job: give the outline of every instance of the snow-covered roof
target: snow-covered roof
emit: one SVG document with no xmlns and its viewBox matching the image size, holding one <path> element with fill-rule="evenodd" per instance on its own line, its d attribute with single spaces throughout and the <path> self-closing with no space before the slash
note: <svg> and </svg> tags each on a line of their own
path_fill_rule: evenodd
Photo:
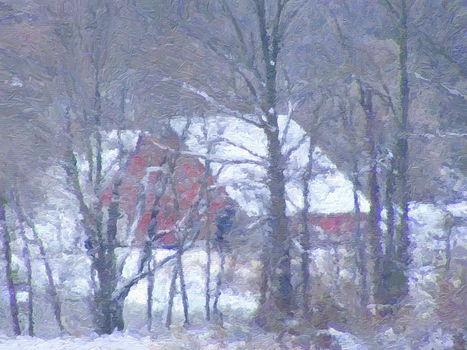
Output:
<svg viewBox="0 0 467 350">
<path fill-rule="evenodd" d="M 187 141 L 188 150 L 194 154 L 206 156 L 206 142 L 203 132 L 205 122 L 208 139 L 216 142 L 210 156 L 215 171 L 222 167 L 218 177 L 219 185 L 225 186 L 230 197 L 237 201 L 242 208 L 250 215 L 262 215 L 266 214 L 265 204 L 269 195 L 266 186 L 267 143 L 266 138 L 262 130 L 237 118 L 223 117 L 192 118 Z M 310 212 L 323 214 L 344 213 L 354 211 L 353 187 L 351 181 L 342 173 L 336 167 L 320 148 L 316 147 L 314 151 L 314 177 L 310 183 L 310 194 L 308 200 L 310 204 Z M 286 175 L 287 210 L 289 215 L 293 215 L 303 207 L 303 199 L 301 178 L 307 162 L 309 145 L 305 132 L 299 124 L 282 114 L 279 118 L 279 131 L 283 146 L 283 154 L 290 153 L 287 160 Z M 186 123 L 185 118 L 181 117 L 172 119 L 172 126 L 178 133 Z M 360 203 L 362 212 L 366 212 L 370 209 L 368 202 L 360 192 Z"/>
</svg>

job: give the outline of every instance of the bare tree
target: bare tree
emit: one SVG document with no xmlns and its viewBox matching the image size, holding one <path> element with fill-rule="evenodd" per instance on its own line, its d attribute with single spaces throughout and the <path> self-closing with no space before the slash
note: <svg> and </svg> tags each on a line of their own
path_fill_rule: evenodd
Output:
<svg viewBox="0 0 467 350">
<path fill-rule="evenodd" d="M 28 321 L 28 336 L 34 336 L 34 306 L 32 280 L 32 269 L 30 247 L 30 242 L 26 236 L 25 227 L 25 222 L 22 217 L 20 212 L 17 193 L 12 193 L 10 196 L 10 203 L 11 203 L 17 218 L 19 222 L 19 236 L 22 242 L 22 247 L 21 251 L 23 260 L 26 267 L 27 280 L 26 280 L 28 299 L 28 307 L 27 311 L 28 313 L 27 317 Z"/>
<path fill-rule="evenodd" d="M 370 164 L 368 174 L 368 181 L 370 208 L 368 223 L 368 240 L 370 251 L 370 275 L 372 286 L 372 290 L 375 301 L 379 301 L 380 297 L 382 266 L 383 255 L 382 242 L 382 232 L 380 227 L 381 217 L 381 209 L 380 189 L 378 181 L 378 156 L 376 148 L 375 131 L 375 125 L 376 115 L 373 105 L 373 90 L 363 87 L 362 83 L 358 80 L 360 97 L 360 103 L 365 115 L 365 134 L 367 142 L 367 148 Z"/>
<path fill-rule="evenodd" d="M 0 228 L 2 236 L 2 245 L 4 257 L 6 262 L 5 269 L 6 269 L 5 274 L 8 288 L 10 308 L 11 319 L 13 331 L 14 335 L 21 335 L 21 330 L 19 320 L 19 315 L 17 297 L 15 284 L 13 279 L 12 270 L 12 262 L 11 239 L 6 220 L 6 200 L 2 197 L 0 197 Z"/>
<path fill-rule="evenodd" d="M 260 128 L 266 137 L 268 150 L 267 184 L 271 196 L 268 204 L 270 233 L 264 242 L 263 281 L 261 289 L 261 310 L 267 311 L 264 315 L 276 315 L 277 320 L 285 320 L 295 308 L 295 304 L 291 281 L 290 250 L 290 237 L 288 233 L 288 223 L 286 212 L 284 167 L 285 161 L 280 142 L 278 120 L 280 111 L 287 103 L 282 94 L 283 70 L 286 66 L 280 51 L 287 44 L 286 37 L 287 31 L 299 10 L 301 2 L 284 0 L 269 2 L 262 0 L 256 0 L 251 3 L 244 1 L 237 5 L 230 1 L 222 1 L 211 9 L 207 18 L 214 18 L 209 25 L 214 26 L 228 24 L 229 33 L 224 37 L 209 36 L 205 31 L 198 39 L 203 41 L 220 66 L 230 67 L 233 74 L 230 79 L 224 81 L 233 83 L 233 100 L 229 100 L 227 96 L 210 95 L 208 91 L 215 91 L 214 87 L 196 82 L 188 86 L 187 91 L 199 96 L 217 113 L 241 119 L 253 127 Z M 248 103 L 250 108 L 232 108 L 232 101 L 238 101 L 240 106 L 244 106 Z M 247 27 L 241 24 L 241 16 L 246 16 L 248 23 Z M 183 24 L 182 28 L 192 28 L 189 24 Z M 189 10 L 197 11 L 196 6 Z"/>
</svg>

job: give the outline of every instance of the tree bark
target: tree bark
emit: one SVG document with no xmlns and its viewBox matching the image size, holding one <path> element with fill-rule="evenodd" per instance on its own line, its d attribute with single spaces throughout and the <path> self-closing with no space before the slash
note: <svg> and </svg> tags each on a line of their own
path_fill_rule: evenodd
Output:
<svg viewBox="0 0 467 350">
<path fill-rule="evenodd" d="M 401 0 L 401 4 L 399 28 L 399 62 L 400 84 L 399 88 L 400 108 L 399 128 L 397 144 L 397 148 L 398 164 L 397 164 L 399 188 L 399 208 L 401 215 L 397 231 L 396 257 L 405 273 L 408 268 L 410 258 L 408 249 L 410 244 L 408 227 L 410 191 L 408 179 L 408 162 L 409 148 L 407 135 L 408 131 L 409 95 L 408 68 L 407 64 L 408 54 L 408 12 L 406 0 Z M 409 287 L 405 284 L 401 285 L 400 294 L 401 297 L 407 294 Z"/>
<path fill-rule="evenodd" d="M 270 291 L 269 284 L 269 248 L 267 242 L 267 239 L 265 239 L 266 243 L 263 245 L 263 249 L 261 255 L 261 263 L 262 263 L 260 279 L 260 297 L 259 302 L 260 308 L 264 306 L 269 298 L 269 289 Z"/>
<path fill-rule="evenodd" d="M 179 248 L 180 250 L 177 256 L 177 261 L 180 286 L 181 293 L 182 297 L 183 310 L 184 314 L 184 322 L 185 326 L 190 324 L 189 317 L 189 311 L 188 298 L 185 281 L 182 258 L 183 251 Z"/>
<path fill-rule="evenodd" d="M 213 314 L 216 315 L 217 321 L 220 321 L 222 324 L 223 316 L 218 307 L 219 302 L 221 294 L 221 290 L 224 276 L 225 266 L 225 259 L 226 261 L 225 251 L 223 246 L 223 242 L 218 242 L 217 247 L 218 245 L 219 260 L 220 258 L 219 265 L 219 271 L 217 275 L 216 286 L 215 296 L 213 304 Z"/>
<path fill-rule="evenodd" d="M 170 327 L 172 323 L 172 313 L 174 301 L 174 299 L 176 291 L 176 282 L 178 274 L 178 267 L 176 264 L 173 269 L 171 282 L 169 292 L 168 307 L 166 319 L 166 323 L 165 324 L 167 328 L 171 328 Z"/>
<path fill-rule="evenodd" d="M 368 262 L 367 261 L 366 246 L 365 239 L 363 235 L 361 224 L 361 213 L 360 202 L 358 192 L 360 189 L 360 182 L 358 178 L 357 172 L 358 166 L 355 161 L 353 184 L 353 188 L 354 210 L 356 225 L 355 240 L 355 250 L 357 259 L 356 263 L 360 279 L 359 293 L 360 299 L 360 304 L 362 308 L 366 308 L 369 302 L 368 286 L 367 279 L 367 273 L 368 275 L 367 266 Z"/>
<path fill-rule="evenodd" d="M 205 316 L 207 321 L 210 321 L 211 316 L 210 305 L 210 300 L 211 294 L 210 290 L 211 278 L 211 262 L 212 264 L 211 258 L 212 260 L 211 253 L 211 238 L 209 233 L 208 231 L 208 236 L 206 239 L 206 250 L 207 260 L 205 274 L 206 272 L 205 287 Z"/>
<path fill-rule="evenodd" d="M 283 165 L 283 161 L 278 133 L 277 115 L 269 114 L 269 124 L 273 130 L 268 130 L 266 133 L 268 140 L 268 151 L 270 164 L 268 168 L 268 188 L 271 196 L 270 211 L 271 237 L 270 274 L 270 287 L 271 291 L 270 295 L 273 299 L 273 304 L 281 314 L 280 318 L 286 317 L 292 309 L 294 303 L 293 290 L 291 282 L 290 238 L 288 235 L 288 220 L 286 216 L 285 187 L 285 182 Z"/>
<path fill-rule="evenodd" d="M 33 298 L 32 275 L 32 269 L 30 253 L 28 241 L 26 235 L 24 226 L 24 222 L 21 220 L 17 210 L 16 211 L 19 221 L 19 233 L 23 244 L 22 251 L 22 257 L 24 261 L 26 267 L 27 277 L 27 282 L 28 306 L 28 335 L 32 337 L 34 334 L 34 307 Z"/>
<path fill-rule="evenodd" d="M 211 201 L 210 191 L 208 187 L 208 182 L 211 175 L 211 162 L 208 158 L 212 154 L 213 146 L 213 142 L 209 138 L 209 134 L 206 119 L 203 119 L 203 133 L 206 146 L 206 153 L 208 157 L 205 162 L 204 167 L 204 179 L 200 191 L 205 195 L 206 215 L 208 219 L 206 222 L 206 238 L 205 247 L 207 258 L 205 273 L 205 317 L 208 322 L 211 318 L 210 302 L 211 304 L 211 292 L 210 288 L 211 280 L 212 248 L 212 242 L 210 224 L 209 220 Z"/>
<path fill-rule="evenodd" d="M 27 238 L 25 230 L 25 221 L 20 209 L 19 197 L 17 192 L 13 191 L 11 194 L 11 198 L 10 203 L 11 203 L 19 223 L 19 235 L 21 239 L 22 243 L 22 257 L 25 264 L 27 276 L 27 282 L 26 280 L 28 299 L 28 313 L 27 317 L 28 321 L 28 336 L 34 336 L 34 303 L 33 298 L 32 275 L 32 271 L 31 256 L 29 246 L 29 241 Z"/>
<path fill-rule="evenodd" d="M 368 173 L 368 183 L 370 207 L 368 218 L 368 237 L 370 256 L 370 271 L 371 290 L 375 303 L 381 303 L 382 273 L 383 260 L 382 239 L 382 232 L 380 227 L 381 217 L 380 188 L 379 189 L 378 176 L 377 155 L 375 135 L 375 124 L 376 114 L 373 109 L 373 94 L 371 88 L 364 88 L 359 81 L 360 95 L 360 104 L 365 113 L 366 119 L 365 131 L 367 142 L 367 148 L 370 164 L 370 169 Z"/>
<path fill-rule="evenodd" d="M 120 213 L 119 206 L 119 188 L 122 182 L 118 180 L 113 184 L 112 195 L 112 199 L 108 209 L 108 216 L 106 236 L 99 239 L 100 243 L 98 247 L 95 268 L 96 268 L 99 284 L 95 300 L 98 312 L 98 333 L 103 334 L 111 334 L 116 327 L 119 331 L 123 330 L 120 313 L 119 306 L 113 298 L 113 292 L 115 291 L 117 282 L 117 271 L 115 250 L 116 246 L 117 226 Z"/>
<path fill-rule="evenodd" d="M 7 228 L 6 219 L 6 213 L 5 209 L 6 203 L 4 199 L 0 197 L 0 227 L 3 244 L 3 252 L 5 259 L 6 263 L 5 267 L 6 269 L 5 273 L 9 297 L 10 310 L 13 332 L 15 336 L 21 335 L 21 331 L 19 319 L 19 315 L 16 292 L 16 288 L 14 282 L 12 272 L 12 257 L 10 235 Z"/>
<path fill-rule="evenodd" d="M 310 311 L 310 267 L 310 260 L 309 253 L 311 248 L 310 239 L 310 231 L 308 223 L 310 208 L 309 200 L 308 199 L 310 190 L 309 185 L 312 176 L 314 147 L 310 139 L 308 154 L 308 160 L 304 175 L 303 176 L 303 191 L 304 201 L 301 215 L 302 217 L 302 230 L 300 238 L 300 242 L 302 250 L 301 257 L 302 287 L 302 305 L 304 318 L 307 319 L 311 316 Z"/>
<path fill-rule="evenodd" d="M 387 214 L 386 225 L 385 250 L 385 258 L 388 260 L 393 260 L 395 253 L 394 241 L 395 225 L 394 194 L 395 188 L 395 158 L 392 156 L 389 166 L 386 177 L 385 201 L 385 205 Z"/>
<path fill-rule="evenodd" d="M 451 241 L 452 237 L 453 229 L 455 226 L 455 222 L 454 217 L 451 213 L 447 213 L 444 219 L 444 223 L 443 227 L 445 232 L 445 255 L 446 261 L 444 271 L 444 277 L 448 279 L 450 268 L 451 268 L 452 252 L 452 243 Z"/>
<path fill-rule="evenodd" d="M 151 263 L 152 263 L 153 258 L 151 258 L 147 265 L 148 271 L 150 272 L 148 275 L 147 296 L 147 328 L 149 332 L 150 332 L 152 328 L 153 314 L 152 316 L 153 310 L 153 293 L 154 289 L 155 273 Z"/>
<path fill-rule="evenodd" d="M 270 221 L 270 251 L 265 254 L 270 256 L 267 263 L 269 276 L 269 293 L 265 293 L 270 302 L 266 299 L 267 309 L 263 310 L 266 314 L 273 315 L 276 320 L 282 323 L 289 316 L 294 306 L 294 298 L 291 278 L 290 238 L 288 234 L 288 220 L 286 214 L 284 163 L 279 135 L 278 118 L 276 109 L 277 101 L 277 62 L 280 49 L 281 39 L 279 28 L 282 12 L 286 3 L 282 1 L 277 1 L 277 8 L 273 21 L 271 33 L 268 33 L 268 27 L 265 0 L 259 0 L 254 3 L 257 18 L 265 76 L 264 80 L 266 89 L 262 108 L 266 118 L 266 124 L 264 128 L 267 140 L 267 147 L 269 164 L 267 170 L 268 181 L 267 185 L 270 195 L 269 217 Z M 271 306 L 276 310 L 270 310 Z"/>
</svg>

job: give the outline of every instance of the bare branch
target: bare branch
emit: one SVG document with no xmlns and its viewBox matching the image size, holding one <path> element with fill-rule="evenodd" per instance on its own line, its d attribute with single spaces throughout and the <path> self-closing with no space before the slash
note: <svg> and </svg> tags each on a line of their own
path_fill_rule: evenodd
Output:
<svg viewBox="0 0 467 350">
<path fill-rule="evenodd" d="M 201 91 L 190 85 L 184 82 L 183 87 L 184 89 L 204 98 L 209 104 L 215 107 L 222 113 L 228 116 L 234 117 L 259 128 L 264 129 L 265 127 L 264 123 L 254 121 L 250 119 L 245 118 L 245 116 L 239 112 L 231 109 L 219 102 L 211 96 L 205 92 Z"/>
<path fill-rule="evenodd" d="M 288 19 L 286 22 L 282 22 L 282 24 L 279 29 L 279 33 L 278 34 L 282 41 L 284 39 L 287 33 L 287 31 L 290 25 L 301 11 L 303 11 L 303 6 L 305 6 L 307 0 L 304 0 L 303 4 L 302 4 L 298 6 L 292 11 L 288 17 Z"/>
<path fill-rule="evenodd" d="M 296 151 L 304 144 L 307 139 L 308 135 L 306 134 L 304 134 L 297 144 L 292 147 L 287 151 L 285 155 L 284 154 L 285 159 L 287 159 Z"/>
<path fill-rule="evenodd" d="M 231 9 L 226 0 L 222 0 L 222 3 L 226 11 L 228 17 L 233 26 L 234 26 L 235 32 L 244 52 L 245 57 L 246 56 L 248 55 L 247 48 L 243 33 L 239 24 Z"/>
<path fill-rule="evenodd" d="M 253 156 L 261 159 L 265 161 L 267 160 L 267 157 L 261 155 L 253 151 L 247 147 L 243 145 L 239 144 L 236 143 L 223 137 L 219 137 L 221 138 L 218 138 L 214 141 L 221 142 L 222 142 L 238 148 L 243 150 L 247 152 Z"/>
<path fill-rule="evenodd" d="M 285 144 L 290 126 L 292 118 L 296 108 L 297 104 L 298 103 L 293 103 L 290 101 L 288 101 L 288 107 L 287 120 L 282 137 L 281 142 L 281 146 L 283 146 Z"/>
<path fill-rule="evenodd" d="M 227 159 L 204 154 L 205 153 L 200 153 L 188 151 L 180 151 L 172 149 L 167 146 L 158 143 L 154 141 L 152 141 L 155 145 L 159 147 L 172 153 L 177 153 L 181 155 L 185 155 L 190 156 L 197 157 L 204 160 L 208 160 L 212 162 L 217 163 L 224 165 L 245 164 L 252 164 L 262 166 L 267 166 L 267 163 L 265 162 L 248 159 Z"/>
</svg>

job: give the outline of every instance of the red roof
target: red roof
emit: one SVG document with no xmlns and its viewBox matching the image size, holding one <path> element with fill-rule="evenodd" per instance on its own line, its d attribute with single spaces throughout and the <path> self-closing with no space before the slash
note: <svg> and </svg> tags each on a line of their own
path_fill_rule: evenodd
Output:
<svg viewBox="0 0 467 350">
<path fill-rule="evenodd" d="M 145 241 L 151 217 L 151 210 L 155 200 L 154 188 L 163 175 L 161 166 L 166 158 L 172 156 L 171 151 L 162 145 L 175 150 L 178 146 L 178 141 L 174 139 L 161 140 L 148 136 L 140 138 L 135 151 L 128 161 L 120 188 L 120 205 L 130 224 L 134 221 L 137 214 L 138 196 L 141 192 L 142 186 L 146 187 L 146 195 L 143 213 L 138 222 L 135 234 L 134 244 L 141 245 Z M 197 200 L 204 175 L 204 166 L 196 157 L 183 155 L 178 157 L 174 170 L 175 190 L 177 194 L 180 211 L 175 210 L 176 204 L 176 198 L 169 183 L 160 201 L 160 209 L 157 219 L 157 230 L 171 230 L 175 228 L 175 224 L 184 216 Z M 207 214 L 208 218 L 207 222 L 213 222 L 217 212 L 230 202 L 224 188 L 220 187 L 216 190 Z M 157 242 L 162 246 L 169 246 L 177 244 L 174 232 L 168 232 Z M 104 205 L 109 205 L 111 198 L 111 185 L 101 196 Z M 213 185 L 216 181 L 212 176 L 208 181 L 208 185 Z"/>
</svg>

